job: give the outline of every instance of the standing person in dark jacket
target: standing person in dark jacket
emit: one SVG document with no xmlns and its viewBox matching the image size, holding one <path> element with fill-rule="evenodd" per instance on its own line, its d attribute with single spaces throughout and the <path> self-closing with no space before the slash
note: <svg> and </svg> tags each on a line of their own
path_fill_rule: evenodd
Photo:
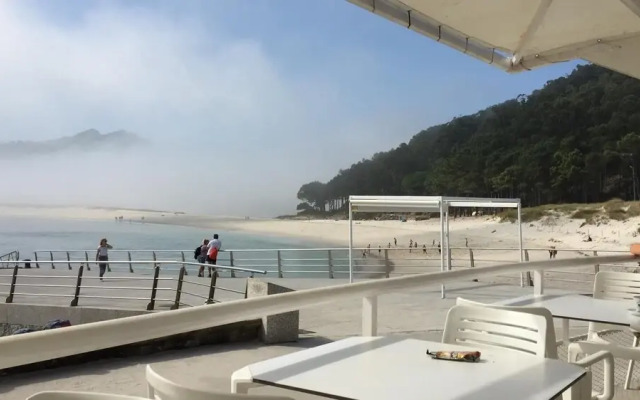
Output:
<svg viewBox="0 0 640 400">
<path fill-rule="evenodd" d="M 97 250 L 96 257 L 96 262 L 101 261 L 108 261 L 108 249 L 114 248 L 109 244 L 107 242 L 107 238 L 100 239 L 100 244 Z M 106 271 L 107 267 L 107 263 L 99 263 L 99 272 L 100 280 L 103 281 L 103 277 Z"/>
<path fill-rule="evenodd" d="M 200 246 L 196 249 L 195 254 L 194 254 L 196 258 L 198 263 L 203 264 L 206 263 L 207 259 L 207 255 L 209 240 L 205 238 Z M 198 277 L 204 277 L 204 266 L 202 265 L 199 268 Z"/>
</svg>

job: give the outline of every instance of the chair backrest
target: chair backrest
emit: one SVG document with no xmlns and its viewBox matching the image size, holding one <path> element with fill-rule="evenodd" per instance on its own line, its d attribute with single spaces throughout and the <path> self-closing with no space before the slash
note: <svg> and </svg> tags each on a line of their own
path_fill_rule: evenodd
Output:
<svg viewBox="0 0 640 400">
<path fill-rule="evenodd" d="M 610 300 L 626 302 L 633 304 L 633 296 L 640 295 L 640 274 L 624 272 L 604 271 L 596 273 L 594 281 L 593 298 L 598 299 Z M 600 331 L 611 329 L 613 326 L 605 324 L 590 322 L 588 329 L 588 335 L 590 337 Z"/>
<path fill-rule="evenodd" d="M 597 299 L 601 299 L 625 301 L 633 301 L 633 296 L 640 295 L 640 274 L 634 273 L 606 271 L 601 271 L 596 274 L 594 282 L 593 297 Z"/>
<path fill-rule="evenodd" d="M 485 307 L 456 305 L 450 309 L 447 315 L 442 341 L 444 343 L 485 347 L 503 348 L 539 356 L 545 358 L 547 345 L 547 321 L 544 316 L 516 311 Z"/>
<path fill-rule="evenodd" d="M 547 329 L 545 334 L 547 347 L 545 353 L 546 358 L 554 359 L 558 359 L 556 335 L 553 320 L 553 316 L 548 309 L 541 307 L 512 306 L 488 304 L 474 301 L 458 297 L 456 300 L 456 305 L 462 305 L 482 307 L 488 307 L 497 309 L 508 310 L 526 313 L 543 316 L 545 318 L 547 325 Z"/>
<path fill-rule="evenodd" d="M 104 393 L 82 392 L 60 391 L 44 391 L 35 394 L 27 398 L 27 400 L 146 400 L 145 398 L 132 396 Z"/>
<path fill-rule="evenodd" d="M 180 385 L 167 379 L 155 372 L 151 366 L 147 364 L 146 371 L 146 378 L 148 386 L 148 398 L 159 400 L 253 400 L 292 400 L 291 398 L 280 396 L 248 395 L 246 394 L 235 394 L 195 389 Z"/>
</svg>

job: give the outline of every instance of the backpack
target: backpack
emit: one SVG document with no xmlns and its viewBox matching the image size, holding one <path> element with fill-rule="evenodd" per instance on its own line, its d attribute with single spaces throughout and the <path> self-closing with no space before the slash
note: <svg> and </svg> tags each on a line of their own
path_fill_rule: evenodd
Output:
<svg viewBox="0 0 640 400">
<path fill-rule="evenodd" d="M 194 251 L 194 259 L 198 260 L 199 257 L 201 252 L 201 246 L 198 246 Z"/>
</svg>

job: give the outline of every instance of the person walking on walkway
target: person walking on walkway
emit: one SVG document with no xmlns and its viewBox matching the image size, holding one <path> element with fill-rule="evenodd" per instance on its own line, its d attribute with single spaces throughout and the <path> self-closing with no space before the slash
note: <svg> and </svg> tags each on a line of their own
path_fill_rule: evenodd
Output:
<svg viewBox="0 0 640 400">
<path fill-rule="evenodd" d="M 108 250 L 114 248 L 109 244 L 108 244 L 107 240 L 108 239 L 104 238 L 100 240 L 100 244 L 97 250 L 96 257 L 96 262 L 101 261 L 108 261 Z M 99 263 L 99 276 L 101 281 L 103 281 L 103 277 L 106 271 L 107 267 L 107 263 Z"/>
<path fill-rule="evenodd" d="M 209 242 L 208 246 L 207 259 L 208 264 L 216 265 L 217 261 L 217 255 L 221 248 L 221 241 L 218 234 L 214 234 L 213 239 Z M 213 276 L 212 275 L 212 267 L 208 267 L 209 277 Z M 217 270 L 215 273 L 217 274 Z"/>
</svg>

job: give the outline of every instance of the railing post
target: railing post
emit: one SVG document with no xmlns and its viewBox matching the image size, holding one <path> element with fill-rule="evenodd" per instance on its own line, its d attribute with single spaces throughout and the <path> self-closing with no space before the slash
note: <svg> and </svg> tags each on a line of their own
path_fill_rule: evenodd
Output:
<svg viewBox="0 0 640 400">
<path fill-rule="evenodd" d="M 384 252 L 385 272 L 385 277 L 388 278 L 390 277 L 391 269 L 391 264 L 389 260 L 389 253 L 388 249 L 385 249 Z"/>
<path fill-rule="evenodd" d="M 332 251 L 330 250 L 328 250 L 328 266 L 329 278 L 332 279 L 334 278 L 333 265 L 332 255 Z"/>
<path fill-rule="evenodd" d="M 452 267 L 451 265 L 452 255 L 452 250 L 450 247 L 448 250 L 448 257 L 447 270 L 449 270 L 450 271 Z"/>
<path fill-rule="evenodd" d="M 283 278 L 282 267 L 281 251 L 279 250 L 277 250 L 277 264 L 278 276 L 279 278 Z"/>
<path fill-rule="evenodd" d="M 36 264 L 36 268 L 40 269 L 38 268 L 40 268 L 38 261 L 38 259 L 37 252 L 34 252 L 34 260 Z"/>
<path fill-rule="evenodd" d="M 185 263 L 186 261 L 184 251 L 181 251 L 182 267 L 186 267 L 185 266 L 184 262 Z M 188 274 L 186 270 L 186 268 L 185 268 L 184 273 L 184 275 L 188 275 Z"/>
<path fill-rule="evenodd" d="M 129 267 L 130 273 L 133 273 L 134 272 L 131 261 L 132 261 L 131 254 L 128 250 L 127 254 L 128 256 L 129 265 L 128 263 Z"/>
<path fill-rule="evenodd" d="M 7 297 L 5 301 L 7 303 L 12 303 L 13 301 L 17 279 L 18 271 L 18 265 L 14 266 L 14 267 L 10 289 L 9 295 Z"/>
<path fill-rule="evenodd" d="M 160 269 L 157 265 L 154 268 L 154 275 L 151 293 L 151 297 L 146 309 L 149 310 L 154 310 L 156 296 L 157 292 L 158 280 Z"/>
<path fill-rule="evenodd" d="M 377 314 L 378 296 L 369 296 L 363 298 L 362 313 L 362 336 L 377 336 Z"/>
<path fill-rule="evenodd" d="M 214 271 L 214 272 L 211 277 L 210 287 L 209 290 L 209 294 L 207 299 L 206 304 L 210 304 L 214 303 L 214 299 L 215 291 L 216 287 L 217 277 L 218 274 Z"/>
<path fill-rule="evenodd" d="M 87 269 L 88 271 L 92 270 L 90 268 L 89 262 L 88 253 L 89 252 L 85 251 L 85 257 Z"/>
<path fill-rule="evenodd" d="M 78 305 L 79 297 L 82 281 L 83 272 L 84 266 L 81 265 L 79 268 L 75 290 L 74 297 L 69 305 L 73 307 Z"/>
<path fill-rule="evenodd" d="M 530 271 L 526 271 L 526 278 L 528 286 L 532 286 L 534 285 L 533 280 L 531 276 L 531 272 Z M 524 250 L 524 261 L 526 262 L 530 262 L 528 250 Z"/>
<path fill-rule="evenodd" d="M 186 270 L 185 266 L 183 265 L 180 270 L 176 290 L 176 294 L 175 298 L 174 303 L 171 307 L 172 310 L 177 309 L 179 308 L 182 288 L 184 276 L 185 276 Z"/>
<path fill-rule="evenodd" d="M 595 264 L 594 267 L 594 272 L 597 274 L 600 270 L 599 271 L 600 266 L 599 264 Z M 596 257 L 598 256 L 598 252 L 597 251 L 593 251 L 593 256 Z"/>
<path fill-rule="evenodd" d="M 469 250 L 469 254 L 470 268 L 475 268 L 475 264 L 473 251 L 470 247 Z M 478 280 L 479 279 L 475 278 L 471 280 L 474 282 L 478 282 Z"/>
<path fill-rule="evenodd" d="M 69 252 L 66 252 L 67 259 L 68 263 L 68 269 L 71 270 L 72 270 L 72 266 L 70 262 L 70 256 Z"/>
<path fill-rule="evenodd" d="M 234 267 L 234 260 L 233 251 L 229 251 L 229 262 L 231 267 Z M 230 270 L 230 276 L 235 279 L 236 275 L 234 270 Z"/>
<path fill-rule="evenodd" d="M 54 269 L 55 269 L 55 266 L 53 262 L 54 258 L 53 259 L 53 254 L 50 250 L 50 252 L 51 268 Z"/>
</svg>

